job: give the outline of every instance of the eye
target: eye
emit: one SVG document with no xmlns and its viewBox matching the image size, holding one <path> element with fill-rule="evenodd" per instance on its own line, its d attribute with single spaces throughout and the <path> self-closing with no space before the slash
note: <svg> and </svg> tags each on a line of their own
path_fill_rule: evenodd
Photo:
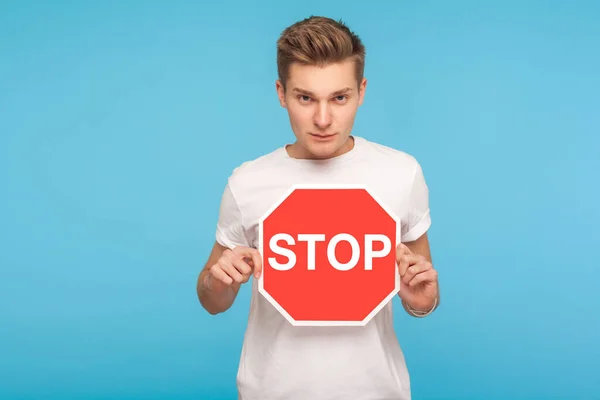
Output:
<svg viewBox="0 0 600 400">
<path fill-rule="evenodd" d="M 348 98 L 348 96 L 346 95 L 340 95 L 335 97 L 335 100 L 339 103 L 345 102 Z"/>
<path fill-rule="evenodd" d="M 302 102 L 309 102 L 311 100 L 309 96 L 305 95 L 302 95 L 298 96 L 298 99 Z"/>
</svg>

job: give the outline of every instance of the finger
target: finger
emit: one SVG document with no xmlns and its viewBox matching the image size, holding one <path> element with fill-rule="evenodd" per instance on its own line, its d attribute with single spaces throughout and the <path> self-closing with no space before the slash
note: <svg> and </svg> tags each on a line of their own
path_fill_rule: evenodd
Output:
<svg viewBox="0 0 600 400">
<path fill-rule="evenodd" d="M 437 271 L 431 269 L 424 272 L 418 274 L 407 284 L 411 287 L 413 287 L 420 284 L 430 282 L 435 282 L 437 279 Z"/>
<path fill-rule="evenodd" d="M 252 269 L 250 265 L 246 262 L 246 259 L 241 258 L 233 257 L 231 261 L 231 263 L 241 274 L 246 275 L 251 273 Z"/>
<path fill-rule="evenodd" d="M 243 280 L 244 283 L 248 281 L 248 279 L 252 272 L 252 268 L 242 259 L 235 259 L 232 261 L 232 265 L 236 268 L 236 270 L 242 274 Z"/>
<path fill-rule="evenodd" d="M 241 248 L 237 249 L 237 254 L 243 257 L 246 257 L 252 260 L 253 270 L 254 268 L 254 274 L 255 278 L 259 278 L 262 271 L 262 267 L 261 256 L 258 250 L 251 248 Z"/>
<path fill-rule="evenodd" d="M 233 283 L 233 282 L 232 278 L 221 269 L 217 264 L 210 269 L 211 276 L 227 285 L 229 285 Z M 210 279 L 209 282 L 210 284 Z"/>
<path fill-rule="evenodd" d="M 221 259 L 218 263 L 222 270 L 230 276 L 235 282 L 240 283 L 242 282 L 244 278 L 243 277 L 241 273 L 233 266 L 231 262 L 227 260 Z"/>
<path fill-rule="evenodd" d="M 418 274 L 422 273 L 431 269 L 432 267 L 430 263 L 426 262 L 419 262 L 415 264 L 410 266 L 407 270 L 405 274 L 402 278 L 403 282 L 407 284 Z"/>
<path fill-rule="evenodd" d="M 409 267 L 418 263 L 422 262 L 426 260 L 422 255 L 412 254 L 404 254 L 400 257 L 398 262 L 399 268 L 399 272 L 402 277 L 405 275 Z"/>
</svg>

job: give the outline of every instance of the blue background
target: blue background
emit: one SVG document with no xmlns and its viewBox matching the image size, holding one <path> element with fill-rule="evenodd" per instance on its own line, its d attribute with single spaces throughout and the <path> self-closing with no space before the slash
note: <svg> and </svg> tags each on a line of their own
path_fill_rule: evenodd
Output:
<svg viewBox="0 0 600 400">
<path fill-rule="evenodd" d="M 430 187 L 433 224 L 430 232 L 434 262 L 440 273 L 443 305 L 432 318 L 413 320 L 396 307 L 396 329 L 411 372 L 414 399 L 600 399 L 600 311 L 598 246 L 600 147 L 600 3 L 592 1 L 412 2 L 260 2 L 222 1 L 208 5 L 197 2 L 2 2 L 0 10 L 0 399 L 128 398 L 137 399 L 236 398 L 235 377 L 249 305 L 249 288 L 245 286 L 231 311 L 213 318 L 200 307 L 195 294 L 196 279 L 213 242 L 221 192 L 233 167 L 293 140 L 285 111 L 278 106 L 275 90 L 275 39 L 287 25 L 315 13 L 343 19 L 367 44 L 368 95 L 356 121 L 355 134 L 409 152 L 420 160 Z"/>
</svg>

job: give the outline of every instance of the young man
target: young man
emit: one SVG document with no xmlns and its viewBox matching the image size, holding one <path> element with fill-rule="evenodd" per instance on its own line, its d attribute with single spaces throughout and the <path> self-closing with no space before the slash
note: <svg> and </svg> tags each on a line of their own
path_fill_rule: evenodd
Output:
<svg viewBox="0 0 600 400">
<path fill-rule="evenodd" d="M 237 378 L 240 399 L 247 400 L 410 399 L 409 376 L 402 351 L 397 341 L 392 322 L 392 301 L 387 304 L 365 327 L 293 327 L 258 291 L 257 279 L 263 270 L 258 250 L 258 219 L 295 183 L 367 183 L 401 219 L 401 243 L 395 248 L 402 283 L 399 295 L 405 310 L 413 316 L 422 317 L 432 312 L 439 303 L 437 274 L 431 263 L 427 231 L 430 225 L 428 190 L 420 165 L 412 156 L 351 134 L 357 109 L 363 102 L 367 80 L 363 77 L 365 50 L 359 38 L 343 24 L 327 18 L 311 17 L 285 29 L 277 43 L 278 80 L 276 88 L 280 103 L 287 110 L 295 141 L 259 158 L 242 164 L 231 175 L 223 193 L 214 247 L 206 265 L 198 278 L 197 291 L 202 306 L 211 314 L 223 313 L 232 305 L 241 285 L 251 280 L 252 292 L 250 313 Z"/>
</svg>

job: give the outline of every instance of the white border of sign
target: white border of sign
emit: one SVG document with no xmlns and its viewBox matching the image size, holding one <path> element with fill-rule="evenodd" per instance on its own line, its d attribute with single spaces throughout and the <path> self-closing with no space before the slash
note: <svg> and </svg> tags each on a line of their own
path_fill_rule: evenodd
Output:
<svg viewBox="0 0 600 400">
<path fill-rule="evenodd" d="M 401 240 L 401 220 L 369 189 L 368 185 L 360 184 L 294 184 L 286 192 L 259 220 L 259 230 L 258 234 L 259 242 L 258 248 L 263 262 L 263 272 L 259 279 L 258 286 L 258 290 L 293 326 L 364 326 L 396 296 L 400 290 L 400 279 L 397 262 L 395 265 L 395 289 L 368 315 L 361 321 L 297 321 L 288 313 L 283 308 L 264 288 L 264 256 L 262 234 L 263 236 L 263 224 L 265 219 L 297 189 L 361 189 L 366 191 L 386 212 L 396 222 L 396 244 L 392 250 L 393 252 Z"/>
</svg>

